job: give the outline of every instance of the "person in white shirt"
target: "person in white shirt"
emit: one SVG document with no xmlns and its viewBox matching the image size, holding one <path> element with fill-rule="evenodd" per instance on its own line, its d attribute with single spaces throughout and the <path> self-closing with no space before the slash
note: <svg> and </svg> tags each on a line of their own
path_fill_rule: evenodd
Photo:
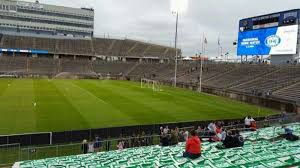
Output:
<svg viewBox="0 0 300 168">
<path fill-rule="evenodd" d="M 122 140 L 120 141 L 119 142 L 117 146 L 118 150 L 123 150 L 124 148 L 124 141 Z"/>
<path fill-rule="evenodd" d="M 249 117 L 247 116 L 244 121 L 245 126 L 246 128 L 250 128 L 251 124 L 251 117 Z"/>
<path fill-rule="evenodd" d="M 88 145 L 88 153 L 93 153 L 95 151 L 94 148 L 94 143 L 92 142 L 91 141 Z"/>
<path fill-rule="evenodd" d="M 216 132 L 216 127 L 215 122 L 212 122 L 208 125 L 208 129 L 211 134 L 215 134 Z"/>
<path fill-rule="evenodd" d="M 187 141 L 189 137 L 189 132 L 186 130 L 183 135 L 184 135 L 184 140 Z"/>
</svg>

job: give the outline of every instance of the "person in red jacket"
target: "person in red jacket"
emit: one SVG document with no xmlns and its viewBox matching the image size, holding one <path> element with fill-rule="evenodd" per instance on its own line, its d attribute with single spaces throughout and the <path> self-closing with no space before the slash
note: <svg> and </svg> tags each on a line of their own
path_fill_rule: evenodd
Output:
<svg viewBox="0 0 300 168">
<path fill-rule="evenodd" d="M 251 121 L 250 130 L 252 131 L 256 131 L 257 130 L 256 121 L 254 120 L 255 121 Z"/>
<path fill-rule="evenodd" d="M 186 157 L 191 159 L 195 159 L 201 156 L 201 142 L 199 138 L 196 134 L 196 131 L 194 130 L 192 130 L 190 134 L 191 134 L 191 137 L 187 140 L 186 144 L 186 148 L 184 154 L 183 152 L 183 157 Z"/>
</svg>

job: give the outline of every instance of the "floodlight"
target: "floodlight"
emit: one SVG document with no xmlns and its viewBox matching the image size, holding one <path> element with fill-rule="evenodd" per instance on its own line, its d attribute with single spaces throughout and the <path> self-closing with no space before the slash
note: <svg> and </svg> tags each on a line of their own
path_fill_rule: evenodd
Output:
<svg viewBox="0 0 300 168">
<path fill-rule="evenodd" d="M 187 11 L 188 5 L 188 0 L 170 0 L 170 8 L 171 12 L 183 13 Z"/>
</svg>

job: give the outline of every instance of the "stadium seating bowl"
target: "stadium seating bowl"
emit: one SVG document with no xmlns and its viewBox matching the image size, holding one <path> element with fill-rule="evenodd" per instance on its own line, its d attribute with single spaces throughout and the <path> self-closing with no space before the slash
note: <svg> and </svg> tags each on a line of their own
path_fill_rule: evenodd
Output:
<svg viewBox="0 0 300 168">
<path fill-rule="evenodd" d="M 291 142 L 284 140 L 275 141 L 273 142 L 267 140 L 277 136 L 280 131 L 280 126 L 276 127 L 270 127 L 261 129 L 256 132 L 247 132 L 242 134 L 247 138 L 256 136 L 256 140 L 253 139 L 246 141 L 244 147 L 220 150 L 216 148 L 219 143 L 202 142 L 202 155 L 200 158 L 193 160 L 187 159 L 182 157 L 182 152 L 184 151 L 185 143 L 181 143 L 175 146 L 163 147 L 157 146 L 153 146 L 134 148 L 129 149 L 95 153 L 73 156 L 69 156 L 39 160 L 18 162 L 14 166 L 14 168 L 20 167 L 21 168 L 37 167 L 41 168 L 52 167 L 121 167 L 127 168 L 162 167 L 175 168 L 186 167 L 190 168 L 194 167 L 213 168 L 256 168 L 287 167 L 300 165 L 300 141 Z M 298 122 L 289 126 L 294 129 L 295 134 L 299 135 L 300 131 L 300 126 Z M 275 134 L 268 134 L 271 130 L 275 130 Z"/>
</svg>

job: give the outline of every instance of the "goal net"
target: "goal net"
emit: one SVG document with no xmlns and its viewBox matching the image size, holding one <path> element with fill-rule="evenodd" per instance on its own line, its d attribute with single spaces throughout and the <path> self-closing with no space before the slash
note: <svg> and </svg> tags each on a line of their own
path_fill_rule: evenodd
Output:
<svg viewBox="0 0 300 168">
<path fill-rule="evenodd" d="M 149 88 L 153 90 L 154 91 L 161 91 L 160 88 L 160 83 L 158 81 L 144 78 L 142 78 L 141 81 L 141 88 Z"/>
</svg>

